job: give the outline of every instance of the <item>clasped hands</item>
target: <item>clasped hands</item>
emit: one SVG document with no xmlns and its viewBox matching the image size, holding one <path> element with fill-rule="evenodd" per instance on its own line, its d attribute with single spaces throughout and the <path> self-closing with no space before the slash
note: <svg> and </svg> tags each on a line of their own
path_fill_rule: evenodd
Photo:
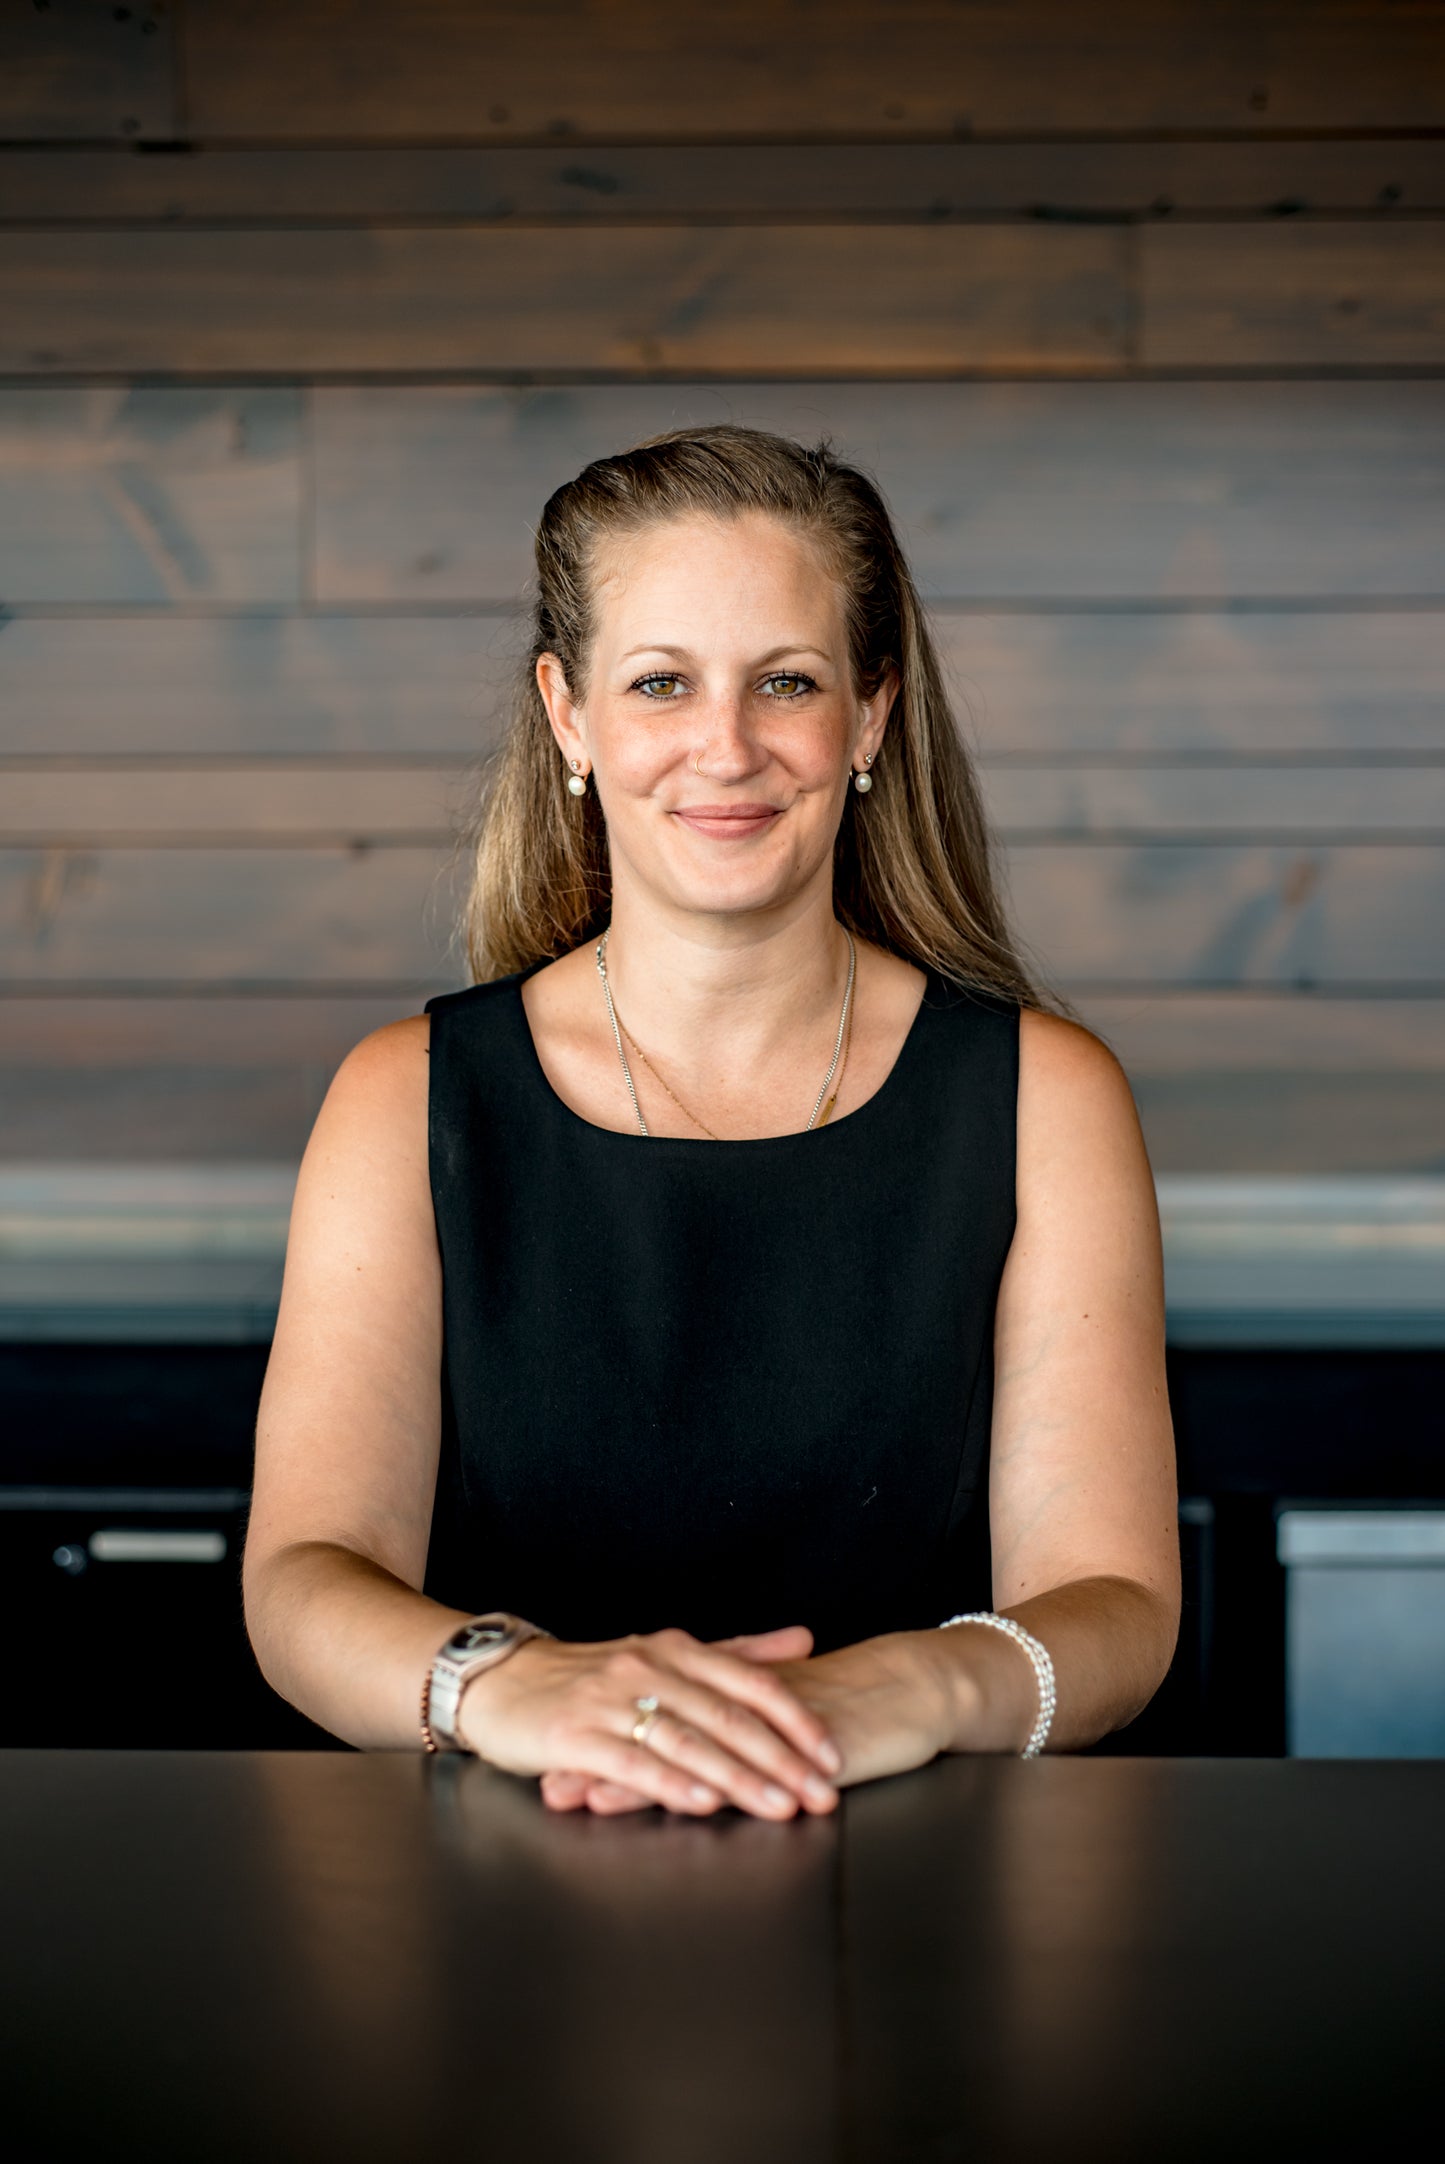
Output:
<svg viewBox="0 0 1445 2164">
<path fill-rule="evenodd" d="M 513 1773 L 537 1776 L 548 1808 L 614 1814 L 658 1805 L 692 1815 L 707 1815 L 729 1805 L 770 1820 L 835 1810 L 839 1787 L 920 1766 L 951 1745 L 955 1723 L 953 1677 L 935 1633 L 902 1631 L 812 1658 L 813 1634 L 804 1625 L 706 1643 L 677 1628 L 593 1644 L 535 1638 L 466 1686 L 457 1718 L 463 1740 L 489 1762 Z M 639 1699 L 659 1702 L 643 1743 L 632 1739 Z"/>
</svg>

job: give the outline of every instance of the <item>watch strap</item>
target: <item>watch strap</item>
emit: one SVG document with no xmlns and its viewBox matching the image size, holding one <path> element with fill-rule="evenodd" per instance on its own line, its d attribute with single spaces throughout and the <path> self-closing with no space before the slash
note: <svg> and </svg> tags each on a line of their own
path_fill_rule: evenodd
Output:
<svg viewBox="0 0 1445 2164">
<path fill-rule="evenodd" d="M 552 1636 L 544 1629 L 508 1612 L 491 1612 L 468 1619 L 468 1623 L 457 1627 L 432 1662 L 423 1685 L 421 1707 L 421 1731 L 424 1748 L 429 1752 L 465 1752 L 467 1748 L 457 1733 L 456 1723 L 462 1691 L 475 1676 L 500 1663 L 530 1638 Z M 453 1637 L 468 1628 L 483 1628 L 497 1634 L 490 1642 L 462 1655 L 452 1655 L 447 1649 Z"/>
</svg>

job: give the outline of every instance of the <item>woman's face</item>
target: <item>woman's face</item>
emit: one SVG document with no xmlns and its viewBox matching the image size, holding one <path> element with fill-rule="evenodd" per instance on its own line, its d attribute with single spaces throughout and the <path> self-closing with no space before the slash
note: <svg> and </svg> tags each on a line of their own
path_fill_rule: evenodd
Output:
<svg viewBox="0 0 1445 2164">
<path fill-rule="evenodd" d="M 543 656 L 537 676 L 565 760 L 579 759 L 596 787 L 608 829 L 614 883 L 631 878 L 676 908 L 732 915 L 782 906 L 831 874 L 832 850 L 852 770 L 877 751 L 894 686 L 890 678 L 870 702 L 859 699 L 851 680 L 841 592 L 810 538 L 764 513 L 729 520 L 696 518 L 660 524 L 606 544 L 595 568 L 595 640 L 583 699 L 574 705 L 555 657 Z"/>
</svg>

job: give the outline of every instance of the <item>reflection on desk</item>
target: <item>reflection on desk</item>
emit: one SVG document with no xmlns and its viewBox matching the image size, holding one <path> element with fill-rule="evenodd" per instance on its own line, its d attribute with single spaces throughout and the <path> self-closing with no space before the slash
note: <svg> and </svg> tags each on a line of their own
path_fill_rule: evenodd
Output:
<svg viewBox="0 0 1445 2164">
<path fill-rule="evenodd" d="M 0 1753 L 0 2025 L 6 2135 L 26 2158 L 398 2160 L 446 2150 L 508 2164 L 902 2164 L 929 2158 L 1141 2160 L 1376 2151 L 1422 2118 L 1432 2093 L 1445 1904 L 1445 1764 L 1075 1759 L 950 1761 L 845 1794 L 838 1816 L 774 1825 L 728 1813 L 710 1821 L 548 1815 L 534 1789 L 466 1759 L 373 1753 Z"/>
</svg>

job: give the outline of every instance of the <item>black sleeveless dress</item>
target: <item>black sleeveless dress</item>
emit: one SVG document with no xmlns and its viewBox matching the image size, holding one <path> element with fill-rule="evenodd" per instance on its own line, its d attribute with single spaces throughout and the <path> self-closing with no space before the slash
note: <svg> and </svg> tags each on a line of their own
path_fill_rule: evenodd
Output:
<svg viewBox="0 0 1445 2164">
<path fill-rule="evenodd" d="M 514 1610 L 569 1640 L 603 1639 L 674 1624 L 705 1638 L 805 1622 L 822 1650 L 992 1605 L 987 1495 L 996 1295 L 1014 1227 L 1018 1004 L 933 977 L 890 1076 L 859 1109 L 812 1132 L 720 1143 L 612 1132 L 581 1119 L 556 1095 L 540 1065 L 521 997 L 523 973 L 430 1000 L 429 1168 L 445 1285 L 441 1450 L 424 1592 L 454 1607 Z"/>
</svg>

